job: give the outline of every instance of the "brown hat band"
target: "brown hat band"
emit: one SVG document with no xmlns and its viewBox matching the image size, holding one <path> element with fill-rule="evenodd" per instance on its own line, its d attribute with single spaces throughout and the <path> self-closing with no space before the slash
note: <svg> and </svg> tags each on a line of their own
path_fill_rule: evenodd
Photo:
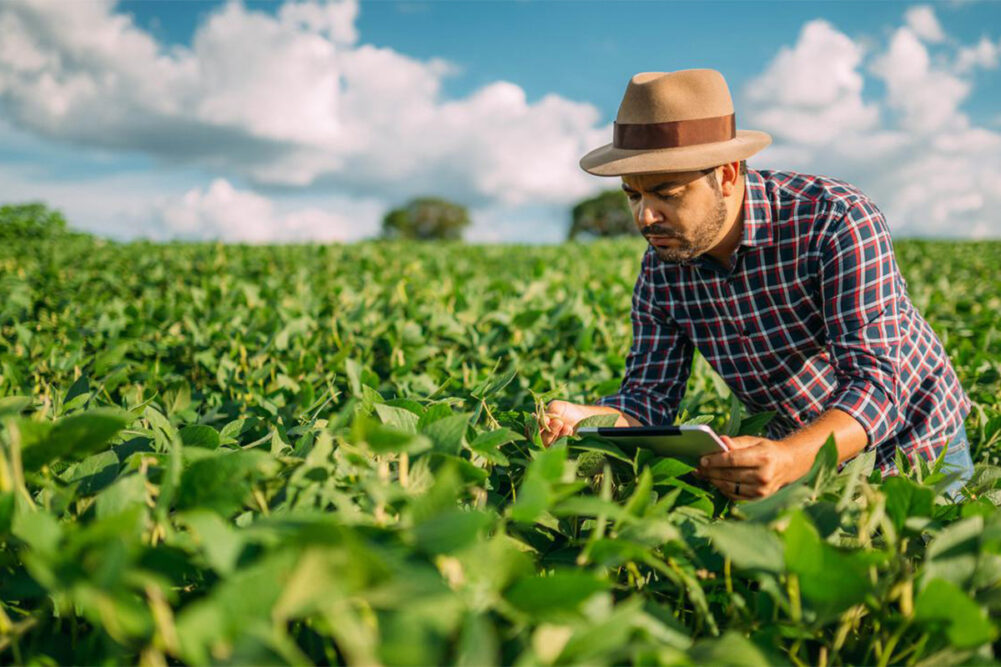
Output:
<svg viewBox="0 0 1001 667">
<path fill-rule="evenodd" d="M 735 113 L 723 116 L 657 123 L 625 124 L 614 123 L 613 145 L 617 148 L 628 149 L 653 149 L 681 147 L 707 143 L 727 141 L 736 137 Z"/>
</svg>

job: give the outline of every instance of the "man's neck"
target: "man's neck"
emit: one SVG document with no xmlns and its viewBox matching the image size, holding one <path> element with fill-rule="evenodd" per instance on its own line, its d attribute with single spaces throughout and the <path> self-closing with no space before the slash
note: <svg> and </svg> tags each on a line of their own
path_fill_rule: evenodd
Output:
<svg viewBox="0 0 1001 667">
<path fill-rule="evenodd" d="M 727 232 L 718 244 L 705 253 L 713 258 L 727 269 L 730 269 L 730 257 L 741 241 L 743 232 L 744 204 L 744 186 L 746 179 L 741 180 L 742 193 Z"/>
</svg>

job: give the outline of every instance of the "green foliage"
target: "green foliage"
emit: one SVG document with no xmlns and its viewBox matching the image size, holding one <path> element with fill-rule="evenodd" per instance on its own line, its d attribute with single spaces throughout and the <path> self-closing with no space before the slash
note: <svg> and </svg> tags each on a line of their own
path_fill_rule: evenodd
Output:
<svg viewBox="0 0 1001 667">
<path fill-rule="evenodd" d="M 581 235 L 597 237 L 638 236 L 639 231 L 636 225 L 625 193 L 620 189 L 611 189 L 580 202 L 573 207 L 571 213 L 571 225 L 567 240 L 575 240 Z"/>
<path fill-rule="evenodd" d="M 0 241 L 8 242 L 32 239 L 44 239 L 62 236 L 68 232 L 65 220 L 60 212 L 48 208 L 45 204 L 38 202 L 33 203 L 11 204 L 0 206 Z"/>
<path fill-rule="evenodd" d="M 458 240 L 462 238 L 462 233 L 470 225 L 470 218 L 465 207 L 437 197 L 421 197 L 413 199 L 403 206 L 390 211 L 383 217 L 382 232 L 384 238 L 393 239 L 436 240 Z"/>
<path fill-rule="evenodd" d="M 765 499 L 732 504 L 679 461 L 623 451 L 595 438 L 568 437 L 542 448 L 534 410 L 552 397 L 587 403 L 618 388 L 630 339 L 629 306 L 643 242 L 623 239 L 588 246 L 588 262 L 554 247 L 419 245 L 403 255 L 378 242 L 346 246 L 100 245 L 73 239 L 0 246 L 0 658 L 17 664 L 282 664 L 949 664 L 994 661 L 1001 607 L 1000 335 L 1001 292 L 990 271 L 1001 244 L 898 243 L 898 252 L 912 298 L 942 338 L 976 407 L 967 422 L 978 470 L 958 504 L 941 497 L 941 475 L 921 459 L 899 476 L 881 481 L 867 454 L 838 469 L 833 443 L 824 446 L 807 476 Z M 760 434 L 772 414 L 748 415 L 701 356 L 696 358 L 678 421 L 708 423 L 722 433 Z"/>
</svg>

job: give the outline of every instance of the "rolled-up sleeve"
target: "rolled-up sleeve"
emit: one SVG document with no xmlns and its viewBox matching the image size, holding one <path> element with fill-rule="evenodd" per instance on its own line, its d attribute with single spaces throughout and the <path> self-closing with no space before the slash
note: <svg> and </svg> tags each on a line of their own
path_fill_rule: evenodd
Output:
<svg viewBox="0 0 1001 667">
<path fill-rule="evenodd" d="M 657 293 L 652 276 L 655 257 L 649 249 L 644 255 L 640 271 L 633 291 L 631 312 L 632 342 L 626 361 L 625 374 L 619 390 L 614 394 L 599 398 L 596 404 L 615 408 L 634 417 L 645 425 L 668 425 L 673 423 L 691 371 L 694 347 L 675 322 L 668 317 L 663 304 L 658 304 Z"/>
<path fill-rule="evenodd" d="M 837 408 L 851 414 L 864 428 L 868 437 L 866 449 L 871 449 L 892 436 L 901 422 L 901 358 L 901 319 L 900 306 L 904 286 L 895 262 L 889 230 L 882 214 L 872 203 L 864 200 L 853 204 L 844 215 L 832 225 L 830 236 L 821 253 L 821 290 L 828 352 L 837 377 L 837 386 L 826 408 Z"/>
</svg>

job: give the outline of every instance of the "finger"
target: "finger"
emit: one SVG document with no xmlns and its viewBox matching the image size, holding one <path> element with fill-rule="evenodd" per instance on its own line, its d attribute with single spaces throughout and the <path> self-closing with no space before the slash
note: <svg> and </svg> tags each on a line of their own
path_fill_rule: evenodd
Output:
<svg viewBox="0 0 1001 667">
<path fill-rule="evenodd" d="M 547 413 L 543 417 L 540 421 L 540 431 L 544 432 L 557 430 L 562 424 L 562 420 L 559 418 Z"/>
<path fill-rule="evenodd" d="M 726 480 L 718 480 L 710 479 L 709 481 L 726 496 L 732 500 L 753 500 L 762 497 L 759 491 L 761 485 L 755 484 L 748 484 Z"/>
<path fill-rule="evenodd" d="M 732 485 L 735 482 L 739 482 L 742 488 L 746 485 L 758 485 L 762 483 L 762 478 L 760 470 L 756 468 L 714 468 L 704 471 L 701 475 L 702 478 L 714 482 L 725 482 Z"/>
<path fill-rule="evenodd" d="M 554 441 L 567 436 L 573 435 L 573 425 L 568 422 L 563 422 L 561 428 L 557 431 L 555 436 Z"/>
<path fill-rule="evenodd" d="M 741 482 L 733 484 L 730 498 L 733 500 L 755 500 L 761 498 L 764 494 L 760 493 L 761 485 L 755 484 L 747 484 Z"/>
<path fill-rule="evenodd" d="M 559 418 L 554 418 L 549 420 L 549 428 L 542 434 L 543 444 L 547 447 L 559 437 L 559 434 L 562 429 L 564 423 Z"/>
<path fill-rule="evenodd" d="M 565 426 L 565 422 L 561 419 L 557 417 L 552 417 L 549 422 L 549 426 L 548 431 L 554 435 L 559 433 L 563 428 Z"/>
<path fill-rule="evenodd" d="M 762 438 L 755 436 L 721 436 L 721 438 L 728 447 L 729 450 L 734 451 L 756 446 L 762 442 Z"/>
<path fill-rule="evenodd" d="M 740 449 L 703 456 L 700 462 L 700 467 L 704 469 L 715 468 L 750 467 L 755 467 L 762 463 L 762 453 L 756 446 L 744 449 Z"/>
</svg>

